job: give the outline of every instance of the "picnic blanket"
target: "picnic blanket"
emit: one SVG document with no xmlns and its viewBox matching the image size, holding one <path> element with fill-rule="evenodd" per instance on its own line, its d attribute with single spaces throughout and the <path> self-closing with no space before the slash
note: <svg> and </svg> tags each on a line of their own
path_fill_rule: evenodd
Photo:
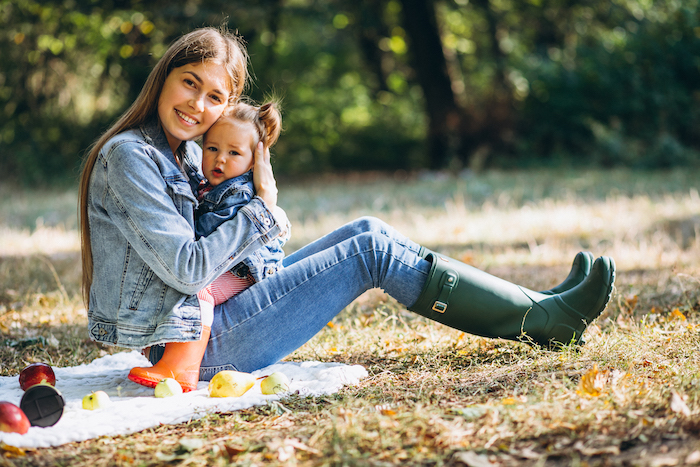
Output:
<svg viewBox="0 0 700 467">
<path fill-rule="evenodd" d="M 62 417 L 55 425 L 48 427 L 31 427 L 25 435 L 0 432 L 0 441 L 12 446 L 27 448 L 49 447 L 104 436 L 125 435 L 163 424 L 176 424 L 200 418 L 210 413 L 225 413 L 267 403 L 297 392 L 302 395 L 313 396 L 335 393 L 345 385 L 357 385 L 360 379 L 367 376 L 367 371 L 360 365 L 314 362 L 281 362 L 252 373 L 257 377 L 270 374 L 275 371 L 282 371 L 291 381 L 289 392 L 275 395 L 262 395 L 259 382 L 241 397 L 215 398 L 208 397 L 207 382 L 199 382 L 197 390 L 167 398 L 155 398 L 153 389 L 141 386 L 128 380 L 127 375 L 133 366 L 149 366 L 148 362 L 139 352 L 131 351 L 106 356 L 76 367 L 54 368 L 56 376 L 56 387 L 62 394 L 66 403 Z M 23 392 L 19 386 L 18 376 L 0 377 L 0 399 L 19 405 Z M 86 394 L 103 389 L 110 397 L 111 403 L 108 407 L 92 411 L 82 409 L 82 399 Z"/>
</svg>

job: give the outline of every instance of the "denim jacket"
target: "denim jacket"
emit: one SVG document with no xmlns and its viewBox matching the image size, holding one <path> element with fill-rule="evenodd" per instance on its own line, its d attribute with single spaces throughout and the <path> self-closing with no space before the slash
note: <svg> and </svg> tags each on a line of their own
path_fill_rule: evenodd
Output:
<svg viewBox="0 0 700 467">
<path fill-rule="evenodd" d="M 195 231 L 198 238 L 207 236 L 217 229 L 217 227 L 227 220 L 235 217 L 240 208 L 248 204 L 255 195 L 252 170 L 237 177 L 225 181 L 207 191 L 199 198 L 199 206 L 195 213 Z M 291 227 L 285 213 L 280 208 L 276 208 L 274 214 L 282 229 L 283 234 L 257 250 L 230 270 L 239 277 L 250 277 L 257 282 L 281 269 L 284 256 L 283 246 L 289 238 Z M 208 186 L 204 184 L 202 188 Z"/>
<path fill-rule="evenodd" d="M 157 121 L 116 135 L 103 146 L 92 170 L 88 192 L 87 207 L 93 262 L 93 274 L 88 313 L 88 327 L 90 338 L 104 343 L 137 349 L 166 342 L 199 340 L 201 333 L 201 315 L 196 293 L 250 254 L 280 235 L 281 229 L 261 198 L 254 197 L 238 210 L 238 215 L 220 225 L 210 236 L 195 239 L 194 217 L 197 201 L 187 178 L 197 174 L 201 161 L 201 150 L 195 142 L 187 142 L 181 170 Z"/>
</svg>

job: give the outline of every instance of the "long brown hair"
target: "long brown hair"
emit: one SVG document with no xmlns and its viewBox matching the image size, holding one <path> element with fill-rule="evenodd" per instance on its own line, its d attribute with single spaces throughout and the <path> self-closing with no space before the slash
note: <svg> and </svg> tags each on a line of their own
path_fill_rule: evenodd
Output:
<svg viewBox="0 0 700 467">
<path fill-rule="evenodd" d="M 224 27 L 218 28 L 207 27 L 195 30 L 182 36 L 172 44 L 150 73 L 140 93 L 134 102 L 121 116 L 92 146 L 83 163 L 79 191 L 79 213 L 81 236 L 82 262 L 82 292 L 85 305 L 89 310 L 89 297 L 93 276 L 93 264 L 88 215 L 88 196 L 90 177 L 99 153 L 106 142 L 114 136 L 124 131 L 136 128 L 157 116 L 158 101 L 166 78 L 173 69 L 192 63 L 206 61 L 222 65 L 228 73 L 231 96 L 229 103 L 234 103 L 241 95 L 246 85 L 248 77 L 247 69 L 248 57 L 243 41 Z"/>
</svg>

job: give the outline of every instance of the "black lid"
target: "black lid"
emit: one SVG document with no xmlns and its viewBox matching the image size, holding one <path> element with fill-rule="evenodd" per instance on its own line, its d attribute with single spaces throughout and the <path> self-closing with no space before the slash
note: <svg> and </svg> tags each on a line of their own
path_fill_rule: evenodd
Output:
<svg viewBox="0 0 700 467">
<path fill-rule="evenodd" d="M 20 403 L 20 407 L 29 420 L 32 426 L 36 426 L 45 427 L 54 425 L 61 418 L 65 404 L 64 398 L 57 389 L 52 386 L 44 384 L 37 384 L 27 389 L 21 399 Z"/>
</svg>

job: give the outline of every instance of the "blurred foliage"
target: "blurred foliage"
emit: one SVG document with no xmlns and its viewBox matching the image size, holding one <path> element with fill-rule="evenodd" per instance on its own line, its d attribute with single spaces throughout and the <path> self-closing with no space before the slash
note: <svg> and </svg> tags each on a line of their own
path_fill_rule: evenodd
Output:
<svg viewBox="0 0 700 467">
<path fill-rule="evenodd" d="M 258 101 L 273 93 L 282 98 L 285 132 L 274 152 L 277 173 L 356 169 L 413 169 L 450 163 L 454 167 L 594 164 L 608 166 L 666 167 L 699 163 L 700 152 L 700 9 L 697 0 L 595 0 L 589 1 L 557 0 L 228 0 L 154 0 L 0 0 L 0 169 L 30 184 L 74 179 L 85 150 L 137 95 L 150 69 L 175 37 L 198 26 L 227 24 L 247 40 L 255 83 L 248 92 Z M 435 133 L 442 102 L 428 111 L 436 84 L 419 79 L 425 52 L 411 44 L 421 40 L 402 13 L 419 5 L 435 12 L 441 49 L 428 52 L 444 55 L 449 79 L 445 95 L 453 98 L 455 110 L 445 121 L 456 122 L 449 156 L 433 154 Z"/>
</svg>

